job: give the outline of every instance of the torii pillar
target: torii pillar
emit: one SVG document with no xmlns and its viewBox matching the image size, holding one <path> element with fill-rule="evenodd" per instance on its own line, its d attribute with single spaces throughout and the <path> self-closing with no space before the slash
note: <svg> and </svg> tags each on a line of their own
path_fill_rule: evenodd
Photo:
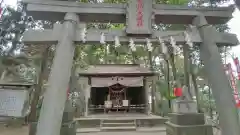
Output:
<svg viewBox="0 0 240 135">
<path fill-rule="evenodd" d="M 202 43 L 200 46 L 200 56 L 204 63 L 205 72 L 207 73 L 207 76 L 210 84 L 212 88 L 213 95 L 216 103 L 217 112 L 219 113 L 220 125 L 222 129 L 222 135 L 240 135 L 240 129 L 239 125 L 240 125 L 238 114 L 235 104 L 236 104 L 234 98 L 233 99 L 232 89 L 231 87 L 224 71 L 224 67 L 222 63 L 220 54 L 218 50 L 218 48 L 215 41 L 214 42 L 214 37 L 216 33 L 216 29 L 207 23 L 205 16 L 201 15 L 199 15 L 194 19 L 193 24 L 197 26 L 199 30 L 200 37 L 202 38 Z"/>
<path fill-rule="evenodd" d="M 49 85 L 45 93 L 44 94 L 44 98 L 40 114 L 39 121 L 37 126 L 37 130 L 36 135 L 60 135 L 60 131 L 63 114 L 65 104 L 67 97 L 66 93 L 68 88 L 71 72 L 73 61 L 74 54 L 75 50 L 75 46 L 73 41 L 76 35 L 76 28 L 79 20 L 78 16 L 74 13 L 66 13 L 62 27 L 62 36 L 59 37 L 58 44 L 56 50 L 55 56 L 53 62 L 51 73 L 49 77 Z"/>
</svg>

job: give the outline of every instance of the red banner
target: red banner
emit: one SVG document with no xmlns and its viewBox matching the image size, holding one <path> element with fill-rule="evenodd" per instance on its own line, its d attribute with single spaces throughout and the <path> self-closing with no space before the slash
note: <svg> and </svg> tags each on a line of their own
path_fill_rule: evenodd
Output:
<svg viewBox="0 0 240 135">
<path fill-rule="evenodd" d="M 234 91 L 235 93 L 237 90 L 235 79 L 232 68 L 231 64 L 230 63 L 227 65 L 228 73 L 230 77 L 231 84 Z"/>
<path fill-rule="evenodd" d="M 238 58 L 234 58 L 234 63 L 236 67 L 238 76 L 238 80 L 240 80 L 240 68 L 239 59 Z"/>
<path fill-rule="evenodd" d="M 138 27 L 142 27 L 143 25 L 143 0 L 138 0 L 137 3 L 137 25 Z"/>
<path fill-rule="evenodd" d="M 230 78 L 232 89 L 233 87 L 234 93 L 233 91 L 234 98 L 236 102 L 236 106 L 239 107 L 240 107 L 240 101 L 239 94 L 238 93 L 236 84 L 235 79 L 232 68 L 231 64 L 229 63 L 227 66 L 227 70 Z"/>
</svg>

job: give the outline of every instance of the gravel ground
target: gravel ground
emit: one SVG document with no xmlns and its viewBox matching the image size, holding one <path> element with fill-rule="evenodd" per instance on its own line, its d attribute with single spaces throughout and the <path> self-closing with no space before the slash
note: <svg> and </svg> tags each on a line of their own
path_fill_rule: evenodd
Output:
<svg viewBox="0 0 240 135">
<path fill-rule="evenodd" d="M 0 135 L 28 135 L 28 126 L 18 127 L 8 127 L 0 126 Z"/>
<path fill-rule="evenodd" d="M 167 135 L 163 132 L 135 132 L 128 131 L 124 132 L 102 132 L 86 133 L 81 133 L 76 135 L 123 135 L 123 133 L 129 135 Z M 28 126 L 20 127 L 5 127 L 1 126 L 0 129 L 0 135 L 28 135 Z"/>
<path fill-rule="evenodd" d="M 126 133 L 128 135 L 166 135 L 166 133 L 164 132 L 135 132 L 128 131 L 124 132 L 101 132 L 85 133 L 80 133 L 76 135 L 122 135 Z M 0 126 L 0 135 L 28 135 L 28 126 L 18 127 L 8 127 Z M 221 135 L 221 132 L 217 131 L 215 131 L 215 135 Z"/>
<path fill-rule="evenodd" d="M 128 131 L 124 132 L 102 132 L 88 133 L 81 133 L 76 135 L 121 135 L 125 134 L 130 135 L 166 135 L 166 133 L 164 132 L 133 132 Z"/>
</svg>

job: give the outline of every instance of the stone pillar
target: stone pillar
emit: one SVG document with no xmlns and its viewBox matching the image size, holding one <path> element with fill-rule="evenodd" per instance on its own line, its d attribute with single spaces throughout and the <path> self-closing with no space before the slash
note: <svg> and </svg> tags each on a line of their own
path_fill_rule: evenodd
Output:
<svg viewBox="0 0 240 135">
<path fill-rule="evenodd" d="M 152 79 L 152 90 L 151 88 L 152 92 L 152 113 L 155 114 L 157 113 L 157 107 L 158 109 L 157 105 L 158 106 L 156 98 L 156 80 L 157 82 L 156 78 L 157 80 L 156 76 L 153 76 Z"/>
<path fill-rule="evenodd" d="M 67 13 L 64 19 L 65 21 L 62 26 L 62 37 L 59 37 L 59 42 L 57 46 L 55 56 L 53 62 L 51 73 L 49 77 L 49 85 L 44 95 L 44 98 L 40 114 L 39 121 L 37 127 L 37 131 L 36 135 L 59 135 L 60 131 L 63 114 L 64 109 L 67 96 L 66 93 L 69 83 L 71 72 L 73 61 L 73 59 L 75 48 L 73 40 L 74 40 L 76 31 L 77 24 L 79 20 L 77 15 L 74 13 Z"/>
<path fill-rule="evenodd" d="M 150 109 L 149 111 L 150 108 L 149 101 L 149 90 L 147 80 L 148 82 L 147 77 L 144 77 L 144 83 L 145 97 L 145 105 L 146 103 L 145 113 L 148 114 L 150 113 Z"/>
<path fill-rule="evenodd" d="M 235 101 L 233 97 L 232 91 L 233 91 L 231 87 L 224 71 L 224 67 L 222 63 L 220 54 L 219 53 L 218 48 L 215 41 L 216 31 L 216 29 L 208 24 L 204 16 L 200 15 L 194 19 L 193 24 L 197 26 L 203 43 L 200 46 L 200 56 L 204 63 L 204 67 L 210 84 L 212 88 L 213 95 L 215 99 L 217 110 L 219 114 L 220 124 L 220 125 L 222 129 L 222 134 L 225 135 L 240 135 L 240 127 L 238 115 L 237 110 L 235 106 Z"/>
<path fill-rule="evenodd" d="M 84 116 L 88 116 L 88 97 L 85 96 L 85 111 Z"/>
<path fill-rule="evenodd" d="M 75 124 L 73 120 L 74 116 L 74 111 L 75 107 L 74 109 L 72 105 L 72 100 L 68 98 L 66 101 L 63 115 L 62 122 L 62 126 L 60 131 L 60 135 L 76 135 L 76 133 Z M 69 92 L 74 92 L 76 85 L 76 79 L 77 79 L 75 75 L 75 68 L 72 68 L 71 76 L 68 89 L 69 89 Z"/>
<path fill-rule="evenodd" d="M 85 111 L 84 116 L 88 116 L 89 112 L 88 109 L 90 94 L 91 87 L 92 86 L 88 85 L 87 86 L 85 89 L 85 99 L 84 97 L 85 101 Z"/>
<path fill-rule="evenodd" d="M 190 84 L 189 75 L 190 77 L 190 72 L 189 65 L 190 67 L 189 58 L 189 50 L 188 45 L 184 45 L 183 47 L 184 61 L 184 81 L 186 88 L 187 86 L 187 91 L 191 99 L 193 98 L 191 93 Z"/>
</svg>

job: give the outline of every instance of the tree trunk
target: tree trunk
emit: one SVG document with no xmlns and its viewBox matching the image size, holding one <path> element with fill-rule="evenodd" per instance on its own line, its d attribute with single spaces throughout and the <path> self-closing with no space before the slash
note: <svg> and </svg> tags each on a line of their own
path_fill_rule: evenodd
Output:
<svg viewBox="0 0 240 135">
<path fill-rule="evenodd" d="M 166 64 L 167 68 L 165 69 L 167 69 L 167 73 L 166 78 L 167 84 L 168 93 L 169 97 L 171 93 L 170 78 L 170 71 L 169 62 L 170 61 L 166 60 Z M 171 100 L 169 99 L 168 101 L 169 109 L 171 109 Z"/>
<path fill-rule="evenodd" d="M 31 112 L 29 116 L 29 120 L 32 122 L 36 122 L 37 120 L 37 107 L 40 95 L 41 95 L 42 88 L 44 77 L 44 76 L 47 66 L 48 53 L 48 49 L 47 49 L 43 52 L 42 57 L 42 59 L 40 63 L 40 68 L 38 78 L 37 84 L 35 90 L 33 97 L 33 100 L 31 106 Z"/>
<path fill-rule="evenodd" d="M 190 61 L 189 50 L 188 45 L 184 45 L 183 49 L 184 59 L 184 74 L 185 86 L 187 87 L 187 91 L 191 100 L 193 97 L 190 85 L 190 81 L 189 76 L 190 78 L 189 74 L 190 76 Z"/>
<path fill-rule="evenodd" d="M 131 51 L 132 59 L 132 63 L 135 64 L 136 64 L 136 59 L 135 52 Z"/>
<path fill-rule="evenodd" d="M 155 78 L 153 78 L 152 83 L 151 95 L 152 99 L 151 97 L 152 103 L 152 112 L 155 113 L 156 111 L 155 95 L 156 91 L 156 82 Z M 152 52 L 150 51 L 148 51 L 148 55 L 150 70 L 153 72 L 154 71 L 152 57 Z"/>
<path fill-rule="evenodd" d="M 173 77 L 174 81 L 177 81 L 177 73 L 175 64 L 174 59 L 174 54 L 172 53 L 171 52 L 170 57 L 169 63 L 170 62 L 169 64 L 171 64 L 172 68 Z"/>
<path fill-rule="evenodd" d="M 196 80 L 197 78 L 195 74 L 191 71 L 192 73 L 191 72 L 192 76 L 192 80 L 195 92 L 196 95 L 196 99 L 197 107 L 199 113 L 202 112 L 200 108 L 199 99 L 199 95 L 198 91 L 199 93 L 197 84 Z"/>
</svg>

